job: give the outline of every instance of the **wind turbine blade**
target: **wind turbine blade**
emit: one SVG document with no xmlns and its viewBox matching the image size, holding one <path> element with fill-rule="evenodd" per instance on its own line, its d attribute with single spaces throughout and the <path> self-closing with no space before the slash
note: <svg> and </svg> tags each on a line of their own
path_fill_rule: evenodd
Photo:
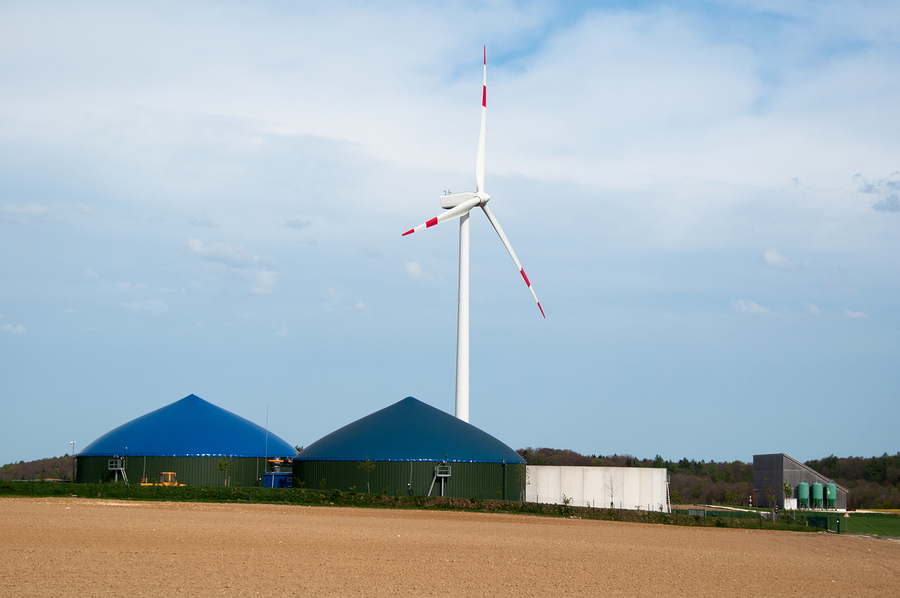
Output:
<svg viewBox="0 0 900 598">
<path fill-rule="evenodd" d="M 535 300 L 543 317 L 546 318 L 542 308 L 534 290 L 511 245 L 508 240 L 499 223 L 493 215 L 486 204 L 481 207 L 499 236 L 509 253 Z"/>
<path fill-rule="evenodd" d="M 402 236 L 405 236 L 450 220 L 460 217 L 465 214 L 474 207 L 480 203 L 481 199 L 476 197 L 464 202 L 432 219 L 403 233 Z"/>
<path fill-rule="evenodd" d="M 483 96 L 482 101 L 481 121 L 479 139 L 476 162 L 476 192 L 481 193 L 484 189 L 485 157 L 486 116 L 486 46 L 484 52 Z"/>
</svg>

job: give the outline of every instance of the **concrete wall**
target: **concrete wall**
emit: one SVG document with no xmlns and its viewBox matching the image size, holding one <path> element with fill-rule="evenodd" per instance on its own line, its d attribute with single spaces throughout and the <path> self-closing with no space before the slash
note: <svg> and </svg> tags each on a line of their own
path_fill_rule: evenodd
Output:
<svg viewBox="0 0 900 598">
<path fill-rule="evenodd" d="M 666 487 L 667 471 L 663 468 L 579 467 L 553 466 L 529 466 L 527 470 L 526 501 L 550 504 L 564 504 L 565 499 L 571 499 L 571 505 L 589 507 L 665 511 L 670 509 L 666 499 Z"/>
</svg>

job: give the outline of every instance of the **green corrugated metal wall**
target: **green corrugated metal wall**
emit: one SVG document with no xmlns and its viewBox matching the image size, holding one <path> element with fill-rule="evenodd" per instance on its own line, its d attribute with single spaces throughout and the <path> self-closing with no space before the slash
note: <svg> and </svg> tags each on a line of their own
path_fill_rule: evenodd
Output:
<svg viewBox="0 0 900 598">
<path fill-rule="evenodd" d="M 444 497 L 465 498 L 523 500 L 521 475 L 524 464 L 485 463 L 450 463 L 452 475 L 444 480 Z M 374 467 L 369 475 L 369 491 L 373 493 L 424 495 L 428 494 L 434 475 L 435 466 L 441 463 L 426 461 L 369 461 Z M 366 492 L 366 474 L 359 461 L 312 461 L 296 460 L 293 464 L 293 486 L 314 489 Z M 431 496 L 441 496 L 441 483 L 439 478 L 434 484 Z"/>
<path fill-rule="evenodd" d="M 125 470 L 130 484 L 139 484 L 144 475 L 152 482 L 159 479 L 160 472 L 176 472 L 179 483 L 194 486 L 224 486 L 226 474 L 218 467 L 220 460 L 226 460 L 230 468 L 228 474 L 230 486 L 239 486 L 250 487 L 262 485 L 261 479 L 265 470 L 265 458 L 184 457 L 130 456 L 125 459 Z M 77 483 L 101 483 L 112 482 L 115 478 L 115 473 L 108 470 L 108 462 L 112 457 L 77 457 L 76 478 Z"/>
</svg>

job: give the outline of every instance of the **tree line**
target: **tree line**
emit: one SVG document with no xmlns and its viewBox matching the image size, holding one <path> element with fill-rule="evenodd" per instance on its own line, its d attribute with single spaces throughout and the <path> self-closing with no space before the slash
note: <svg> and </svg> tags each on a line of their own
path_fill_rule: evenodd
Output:
<svg viewBox="0 0 900 598">
<path fill-rule="evenodd" d="M 670 478 L 670 496 L 674 504 L 704 504 L 734 506 L 749 506 L 751 498 L 756 505 L 759 496 L 753 495 L 753 465 L 742 461 L 724 462 L 687 460 L 669 461 L 656 454 L 655 459 L 639 459 L 629 455 L 583 455 L 571 450 L 530 447 L 516 451 L 530 465 L 633 467 L 649 467 L 666 468 Z M 832 455 L 823 459 L 806 461 L 806 465 L 826 477 L 831 479 L 848 490 L 848 509 L 900 509 L 900 451 L 896 454 L 870 458 L 856 457 L 839 458 Z"/>
<path fill-rule="evenodd" d="M 27 462 L 10 463 L 0 467 L 0 480 L 51 480 L 72 481 L 73 465 L 72 457 L 67 454 L 60 457 L 53 457 Z"/>
<path fill-rule="evenodd" d="M 848 508 L 865 508 L 900 509 L 900 452 L 894 455 L 885 453 L 881 456 L 868 458 L 856 457 L 841 458 L 831 455 L 823 459 L 807 461 L 805 464 L 828 478 L 834 479 L 836 483 L 848 489 Z"/>
</svg>

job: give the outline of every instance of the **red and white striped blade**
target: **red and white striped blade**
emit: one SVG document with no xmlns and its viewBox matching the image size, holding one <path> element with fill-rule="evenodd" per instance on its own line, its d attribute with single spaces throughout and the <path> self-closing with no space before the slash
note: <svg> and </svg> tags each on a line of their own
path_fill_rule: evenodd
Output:
<svg viewBox="0 0 900 598">
<path fill-rule="evenodd" d="M 518 270 L 532 294 L 543 317 L 546 318 L 542 308 L 528 277 L 525 273 L 523 268 L 506 236 L 498 222 L 491 212 L 486 204 L 481 207 L 499 236 L 513 260 Z"/>
<path fill-rule="evenodd" d="M 481 202 L 481 198 L 475 197 L 458 205 L 414 228 L 402 233 L 402 237 L 447 221 L 452 219 L 459 218 Z"/>
<path fill-rule="evenodd" d="M 484 63 L 483 86 L 482 104 L 481 121 L 479 139 L 476 162 L 476 192 L 481 193 L 484 189 L 485 159 L 486 114 L 486 46 L 484 49 Z"/>
</svg>

